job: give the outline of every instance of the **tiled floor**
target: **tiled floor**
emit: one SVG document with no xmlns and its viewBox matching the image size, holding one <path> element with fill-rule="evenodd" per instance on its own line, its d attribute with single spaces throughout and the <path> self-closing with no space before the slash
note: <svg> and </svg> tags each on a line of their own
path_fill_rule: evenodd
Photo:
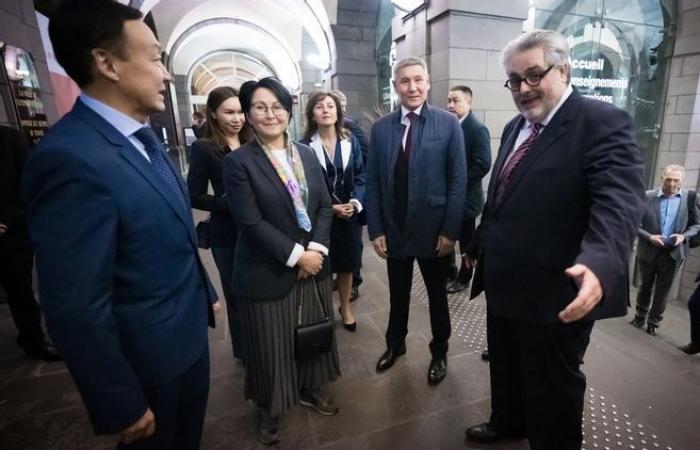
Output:
<svg viewBox="0 0 700 450">
<path fill-rule="evenodd" d="M 453 323 L 448 376 L 437 388 L 426 385 L 430 328 L 424 288 L 418 275 L 415 279 L 408 336 L 408 353 L 389 371 L 378 375 L 373 367 L 384 349 L 383 333 L 388 315 L 388 291 L 384 264 L 373 255 L 370 247 L 366 247 L 360 300 L 354 303 L 358 326 L 356 334 L 345 331 L 338 320 L 337 336 L 344 377 L 328 387 L 342 411 L 335 417 L 322 417 L 302 407 L 297 407 L 283 420 L 281 449 L 467 449 L 471 448 L 528 449 L 526 441 L 512 441 L 481 447 L 464 441 L 464 427 L 486 420 L 489 413 L 488 365 L 480 360 L 480 352 L 485 346 L 485 318 L 483 297 L 468 303 L 465 294 L 450 296 Z M 688 357 L 674 348 L 687 340 L 688 324 L 687 311 L 680 305 L 671 305 L 656 339 L 630 326 L 625 319 L 604 320 L 595 326 L 584 369 L 588 376 L 588 405 L 585 416 L 585 449 L 653 449 L 694 450 L 700 448 L 700 357 Z M 37 363 L 24 357 L 14 344 L 14 328 L 6 305 L 0 306 L 0 450 L 59 449 L 113 449 L 112 439 L 94 437 L 72 380 L 61 363 Z M 232 359 L 224 313 L 219 312 L 218 327 L 210 333 L 212 364 L 211 390 L 202 449 L 261 449 L 254 432 L 255 412 L 253 406 L 243 400 L 243 368 Z M 218 282 L 210 254 L 205 251 L 204 256 L 214 280 Z"/>
</svg>

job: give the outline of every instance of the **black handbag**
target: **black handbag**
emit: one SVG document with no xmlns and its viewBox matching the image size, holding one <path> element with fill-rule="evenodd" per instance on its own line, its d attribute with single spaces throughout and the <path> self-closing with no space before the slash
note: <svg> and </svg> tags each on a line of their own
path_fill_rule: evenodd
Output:
<svg viewBox="0 0 700 450">
<path fill-rule="evenodd" d="M 323 319 L 318 322 L 310 324 L 302 324 L 302 308 L 303 298 L 300 299 L 297 309 L 297 325 L 295 331 L 295 353 L 298 359 L 308 358 L 324 354 L 331 350 L 333 338 L 333 323 L 330 319 L 322 304 L 320 291 L 316 280 L 313 276 L 312 281 L 314 285 L 315 299 L 318 306 L 322 313 Z"/>
<path fill-rule="evenodd" d="M 197 239 L 197 243 L 198 247 L 204 249 L 208 249 L 211 247 L 210 238 L 210 216 L 205 219 L 201 221 L 197 224 L 195 228 Z"/>
</svg>

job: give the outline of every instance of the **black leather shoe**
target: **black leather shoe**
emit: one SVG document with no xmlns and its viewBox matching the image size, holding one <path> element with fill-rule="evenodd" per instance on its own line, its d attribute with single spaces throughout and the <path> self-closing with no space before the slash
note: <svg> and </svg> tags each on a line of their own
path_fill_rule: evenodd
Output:
<svg viewBox="0 0 700 450">
<path fill-rule="evenodd" d="M 428 385 L 436 385 L 440 383 L 445 377 L 447 372 L 447 360 L 445 356 L 440 357 L 434 357 L 431 362 L 429 367 L 428 376 Z"/>
<path fill-rule="evenodd" d="M 491 426 L 489 422 L 487 422 L 468 428 L 466 431 L 466 438 L 473 441 L 480 443 L 494 443 L 502 439 L 502 436 L 497 433 Z"/>
<path fill-rule="evenodd" d="M 637 317 L 637 316 L 629 323 L 631 324 L 635 327 L 638 328 L 642 328 L 645 324 L 645 319 L 641 317 Z"/>
<path fill-rule="evenodd" d="M 488 349 L 486 350 L 484 350 L 481 354 L 481 359 L 485 361 L 489 361 L 489 353 Z"/>
<path fill-rule="evenodd" d="M 400 356 L 406 354 L 406 349 L 405 344 L 395 348 L 391 348 L 387 349 L 385 353 L 381 356 L 377 363 L 376 368 L 377 371 L 384 371 L 392 367 L 396 359 Z"/>
<path fill-rule="evenodd" d="M 646 331 L 649 335 L 653 336 L 657 336 L 656 330 L 658 327 L 658 325 L 657 325 L 649 323 L 648 322 Z"/>
<path fill-rule="evenodd" d="M 32 358 L 39 359 L 50 362 L 54 362 L 61 361 L 62 359 L 53 345 L 46 342 L 42 342 L 40 343 L 24 346 L 23 347 L 27 355 Z"/>
<path fill-rule="evenodd" d="M 448 288 L 446 289 L 447 293 L 452 294 L 460 292 L 466 289 L 469 285 L 468 283 L 464 283 L 456 279 L 446 287 Z"/>
<path fill-rule="evenodd" d="M 700 345 L 695 344 L 691 342 L 692 343 L 686 344 L 688 345 L 678 347 L 679 349 L 680 350 L 689 355 L 693 355 L 699 353 L 700 353 Z"/>
</svg>

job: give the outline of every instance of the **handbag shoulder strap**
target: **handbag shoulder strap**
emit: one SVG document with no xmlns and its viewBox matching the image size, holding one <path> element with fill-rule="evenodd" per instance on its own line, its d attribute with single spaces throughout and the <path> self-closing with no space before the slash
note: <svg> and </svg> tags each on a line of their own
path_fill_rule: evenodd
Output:
<svg viewBox="0 0 700 450">
<path fill-rule="evenodd" d="M 321 296 L 320 289 L 316 279 L 314 275 L 311 278 L 314 286 L 315 298 L 317 305 L 322 313 L 324 320 L 328 320 L 329 318 L 321 300 Z M 297 308 L 297 326 L 301 326 L 303 322 L 302 321 L 302 306 L 304 299 L 301 295 Z"/>
</svg>

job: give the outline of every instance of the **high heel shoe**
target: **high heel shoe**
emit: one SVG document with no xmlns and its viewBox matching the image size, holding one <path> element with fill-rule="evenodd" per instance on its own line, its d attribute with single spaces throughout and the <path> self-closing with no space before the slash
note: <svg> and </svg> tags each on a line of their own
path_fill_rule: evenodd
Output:
<svg viewBox="0 0 700 450">
<path fill-rule="evenodd" d="M 357 323 L 356 321 L 352 323 L 348 324 L 343 321 L 343 325 L 346 330 L 348 331 L 355 332 L 356 330 Z M 339 308 L 339 313 L 341 316 L 341 320 L 343 320 L 343 318 L 341 308 Z"/>
</svg>

